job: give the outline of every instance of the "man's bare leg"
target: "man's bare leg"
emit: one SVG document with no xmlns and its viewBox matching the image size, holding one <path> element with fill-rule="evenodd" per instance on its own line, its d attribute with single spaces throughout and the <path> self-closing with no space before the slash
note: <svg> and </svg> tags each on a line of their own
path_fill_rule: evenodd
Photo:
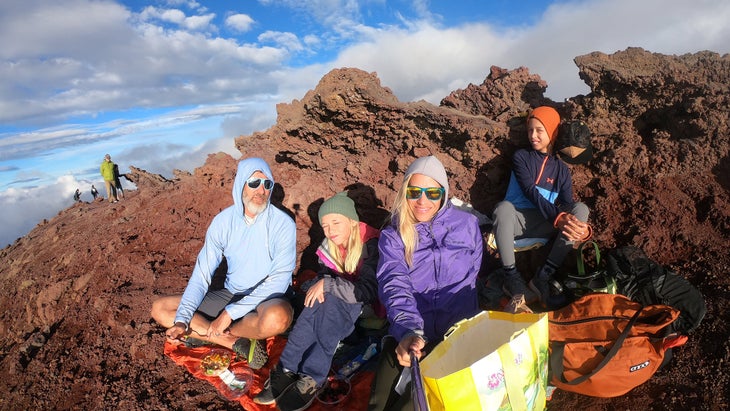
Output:
<svg viewBox="0 0 730 411">
<path fill-rule="evenodd" d="M 188 327 L 188 335 L 206 341 L 226 347 L 231 349 L 238 338 L 259 339 L 265 339 L 285 332 L 293 320 L 293 309 L 287 300 L 276 298 L 261 303 L 256 309 L 239 320 L 235 321 L 229 328 L 229 332 L 218 336 L 210 336 L 206 334 L 211 322 L 198 313 L 194 315 Z M 162 297 L 152 303 L 151 317 L 159 324 L 167 328 L 174 326 L 174 319 L 177 308 L 181 300 L 181 295 Z"/>
<path fill-rule="evenodd" d="M 229 329 L 231 334 L 240 337 L 252 339 L 265 339 L 285 332 L 289 327 L 293 320 L 293 309 L 288 301 L 278 298 L 265 301 L 258 305 L 256 309 L 231 325 Z"/>
<path fill-rule="evenodd" d="M 181 295 L 169 296 L 161 297 L 152 302 L 151 316 L 157 323 L 166 328 L 171 328 L 174 324 L 174 319 L 176 312 L 181 300 Z"/>
</svg>

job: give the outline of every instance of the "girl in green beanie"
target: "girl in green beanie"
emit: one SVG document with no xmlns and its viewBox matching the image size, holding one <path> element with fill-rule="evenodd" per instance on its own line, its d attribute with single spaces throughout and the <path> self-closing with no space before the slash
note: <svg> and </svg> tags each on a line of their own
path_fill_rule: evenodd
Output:
<svg viewBox="0 0 730 411">
<path fill-rule="evenodd" d="M 319 209 L 318 217 L 326 238 L 317 250 L 320 264 L 318 279 L 306 292 L 304 307 L 291 332 L 278 364 L 272 369 L 263 391 L 254 398 L 254 402 L 261 404 L 275 404 L 281 411 L 303 410 L 312 403 L 318 390 L 326 381 L 338 343 L 352 332 L 364 305 L 377 302 L 377 284 L 375 273 L 378 262 L 378 243 L 379 231 L 360 221 L 353 200 L 348 197 L 346 192 L 341 192 L 325 201 Z"/>
</svg>

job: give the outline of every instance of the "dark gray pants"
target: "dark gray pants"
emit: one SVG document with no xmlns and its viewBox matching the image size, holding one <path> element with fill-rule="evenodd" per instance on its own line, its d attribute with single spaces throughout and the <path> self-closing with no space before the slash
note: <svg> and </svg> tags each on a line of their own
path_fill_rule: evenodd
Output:
<svg viewBox="0 0 730 411">
<path fill-rule="evenodd" d="M 548 257 L 550 261 L 560 265 L 571 248 L 573 243 L 564 236 L 553 226 L 553 222 L 544 218 L 538 209 L 516 209 L 510 201 L 502 201 L 496 205 L 493 215 L 493 229 L 500 258 L 503 266 L 515 265 L 514 238 L 550 238 L 557 236 Z M 587 222 L 589 214 L 589 209 L 583 202 L 577 202 L 569 212 L 577 217 L 580 221 Z"/>
</svg>

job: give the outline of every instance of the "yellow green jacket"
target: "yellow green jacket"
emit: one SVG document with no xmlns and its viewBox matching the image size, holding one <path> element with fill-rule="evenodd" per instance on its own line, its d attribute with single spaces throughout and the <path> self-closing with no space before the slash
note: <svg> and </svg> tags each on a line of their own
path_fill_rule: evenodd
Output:
<svg viewBox="0 0 730 411">
<path fill-rule="evenodd" d="M 104 160 L 101 164 L 100 168 L 100 172 L 103 177 L 104 181 L 114 181 L 114 171 L 113 173 L 114 164 L 112 161 L 108 161 Z"/>
</svg>

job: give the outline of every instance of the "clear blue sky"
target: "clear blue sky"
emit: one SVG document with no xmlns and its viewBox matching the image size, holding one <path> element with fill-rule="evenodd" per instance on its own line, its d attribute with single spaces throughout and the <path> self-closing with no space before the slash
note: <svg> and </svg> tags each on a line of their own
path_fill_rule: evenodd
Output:
<svg viewBox="0 0 730 411">
<path fill-rule="evenodd" d="M 664 54 L 680 54 L 709 50 L 724 54 L 730 50 L 730 2 L 663 0 L 525 1 L 492 0 L 434 1 L 339 0 L 153 1 L 25 0 L 0 2 L 0 223 L 0 248 L 26 233 L 39 222 L 71 204 L 74 190 L 81 187 L 83 200 L 90 200 L 89 187 L 93 184 L 104 193 L 98 168 L 104 154 L 109 153 L 125 172 L 130 165 L 171 177 L 173 169 L 191 170 L 203 163 L 207 154 L 225 150 L 238 158 L 233 139 L 274 125 L 276 104 L 302 98 L 330 69 L 348 66 L 377 72 L 382 84 L 392 89 L 400 101 L 426 100 L 436 104 L 452 90 L 483 82 L 492 65 L 510 69 L 525 66 L 548 82 L 547 96 L 557 100 L 589 92 L 578 76 L 573 57 L 595 51 L 611 53 L 633 46 Z"/>
</svg>

